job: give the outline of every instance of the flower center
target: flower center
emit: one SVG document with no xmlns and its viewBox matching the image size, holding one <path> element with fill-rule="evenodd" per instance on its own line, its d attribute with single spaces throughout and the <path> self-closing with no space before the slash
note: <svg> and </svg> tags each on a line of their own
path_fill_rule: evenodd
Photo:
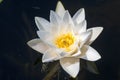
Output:
<svg viewBox="0 0 120 80">
<path fill-rule="evenodd" d="M 60 48 L 64 48 L 66 52 L 67 51 L 70 51 L 70 47 L 75 41 L 75 36 L 71 33 L 70 32 L 65 34 L 59 35 L 60 36 L 56 37 L 55 42 L 54 42 L 57 47 Z"/>
</svg>

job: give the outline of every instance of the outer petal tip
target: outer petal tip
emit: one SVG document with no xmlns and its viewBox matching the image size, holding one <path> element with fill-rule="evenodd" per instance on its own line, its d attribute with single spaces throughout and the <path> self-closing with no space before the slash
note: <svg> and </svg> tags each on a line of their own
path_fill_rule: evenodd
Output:
<svg viewBox="0 0 120 80">
<path fill-rule="evenodd" d="M 92 35 L 90 39 L 87 44 L 91 44 L 100 34 L 103 30 L 103 27 L 92 27 L 94 28 L 90 28 L 86 31 L 88 31 L 92 30 Z"/>
<path fill-rule="evenodd" d="M 61 2 L 62 1 L 58 1 L 57 3 L 57 7 L 59 5 L 63 6 Z"/>
<path fill-rule="evenodd" d="M 37 20 L 39 17 L 36 16 L 34 19 Z"/>
<path fill-rule="evenodd" d="M 60 63 L 62 67 L 68 74 L 74 78 L 78 75 L 80 68 L 80 64 L 79 59 L 75 58 L 62 58 L 61 60 L 60 58 Z"/>
<path fill-rule="evenodd" d="M 35 23 L 38 24 L 40 19 L 41 18 L 36 16 L 34 19 L 35 19 Z M 37 24 L 37 26 L 38 26 L 38 25 Z"/>
<path fill-rule="evenodd" d="M 73 20 L 75 24 L 79 24 L 80 23 L 84 20 L 85 20 L 85 12 L 84 8 L 82 8 L 78 10 L 73 17 Z"/>
<path fill-rule="evenodd" d="M 35 39 L 28 41 L 27 44 L 29 47 L 32 47 L 38 43 L 37 40 L 39 39 Z"/>
<path fill-rule="evenodd" d="M 39 39 L 35 39 L 31 40 L 27 42 L 28 46 L 41 53 L 44 53 L 49 47 Z"/>
<path fill-rule="evenodd" d="M 56 10 L 55 10 L 58 15 L 62 18 L 64 16 L 65 10 L 63 4 L 62 5 L 61 1 L 58 1 L 56 8 Z"/>
<path fill-rule="evenodd" d="M 63 5 L 61 1 L 58 1 L 57 3 L 56 10 L 62 9 L 65 10 Z"/>
<path fill-rule="evenodd" d="M 49 21 L 48 21 L 45 19 L 41 17 L 35 17 L 35 21 L 36 25 L 40 31 L 42 28 L 42 30 L 49 31 L 50 27 L 49 28 L 50 24 Z"/>
<path fill-rule="evenodd" d="M 81 12 L 85 13 L 85 12 L 84 8 L 79 9 L 81 10 Z"/>
<path fill-rule="evenodd" d="M 99 27 L 101 31 L 102 32 L 104 28 L 103 27 Z"/>
<path fill-rule="evenodd" d="M 86 60 L 92 61 L 96 61 L 100 59 L 101 57 L 99 53 L 93 48 L 89 46 L 85 46 L 85 49 L 86 47 L 87 51 L 85 51 L 85 54 L 82 58 Z"/>
<path fill-rule="evenodd" d="M 101 32 L 103 31 L 103 27 L 94 27 Z"/>
</svg>

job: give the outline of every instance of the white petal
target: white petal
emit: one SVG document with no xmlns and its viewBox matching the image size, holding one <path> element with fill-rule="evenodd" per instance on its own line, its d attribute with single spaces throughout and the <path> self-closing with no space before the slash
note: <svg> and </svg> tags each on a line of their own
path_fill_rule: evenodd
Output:
<svg viewBox="0 0 120 80">
<path fill-rule="evenodd" d="M 39 30 L 42 30 L 40 29 L 48 31 L 50 30 L 50 24 L 46 19 L 39 17 L 35 17 L 35 22 Z"/>
<path fill-rule="evenodd" d="M 93 48 L 89 46 L 87 46 L 83 47 L 87 49 L 85 49 L 85 55 L 84 55 L 80 58 L 91 61 L 96 61 L 100 59 L 101 57 L 97 51 Z"/>
<path fill-rule="evenodd" d="M 78 10 L 73 17 L 73 20 L 75 24 L 79 24 L 80 23 L 84 20 L 85 20 L 85 13 L 84 8 L 82 8 Z"/>
<path fill-rule="evenodd" d="M 86 30 L 87 25 L 86 20 L 83 20 L 81 23 L 77 24 L 74 28 L 75 30 L 73 31 L 77 34 L 79 34 L 85 32 Z"/>
<path fill-rule="evenodd" d="M 77 41 L 69 47 L 70 52 L 69 50 L 67 53 L 67 50 L 66 52 L 64 48 L 63 51 L 60 55 L 63 57 L 73 57 L 74 55 L 74 57 L 77 56 L 78 53 L 77 53 L 79 49 L 78 48 L 78 42 Z M 75 54 L 76 54 L 77 55 L 75 55 Z"/>
<path fill-rule="evenodd" d="M 75 57 L 80 56 L 81 52 L 78 48 L 78 51 L 74 54 L 71 56 Z"/>
<path fill-rule="evenodd" d="M 72 24 L 73 26 L 73 22 L 71 16 L 67 10 L 64 15 L 63 20 L 65 24 L 67 23 L 68 24 Z"/>
<path fill-rule="evenodd" d="M 56 32 L 54 35 L 51 31 L 51 33 L 41 30 L 36 32 L 38 33 L 37 34 L 43 42 L 52 47 L 56 47 L 54 43 L 54 38 L 55 40 Z M 55 31 L 54 30 L 54 32 L 55 32 Z"/>
<path fill-rule="evenodd" d="M 86 31 L 88 31 L 92 30 L 92 35 L 89 41 L 90 44 L 99 36 L 103 29 L 103 27 L 93 27 L 95 28 L 91 28 Z"/>
<path fill-rule="evenodd" d="M 73 29 L 74 25 L 71 17 L 68 11 L 66 11 L 64 17 L 63 16 L 63 21 L 60 27 L 62 33 L 67 32 L 73 32 Z"/>
<path fill-rule="evenodd" d="M 80 47 L 82 47 L 82 45 L 86 43 L 90 38 L 92 34 L 92 31 L 88 31 L 86 32 L 85 32 L 79 35 L 80 43 Z"/>
<path fill-rule="evenodd" d="M 27 44 L 32 48 L 37 51 L 41 53 L 43 53 L 48 49 L 49 49 L 48 45 L 47 45 L 42 41 L 39 39 L 34 39 L 27 42 Z"/>
<path fill-rule="evenodd" d="M 51 41 L 53 39 L 53 35 L 52 37 L 51 34 L 48 32 L 41 30 L 39 31 L 37 31 L 37 35 L 39 36 L 41 40 L 46 41 Z"/>
<path fill-rule="evenodd" d="M 52 48 L 51 48 L 45 52 L 42 58 L 42 62 L 49 62 L 60 59 L 61 58 L 59 54 L 60 51 L 58 51 Z"/>
<path fill-rule="evenodd" d="M 62 58 L 61 60 L 60 58 L 60 63 L 62 67 L 67 73 L 73 77 L 76 77 L 79 72 L 80 68 L 80 63 L 79 58 Z"/>
<path fill-rule="evenodd" d="M 50 21 L 52 24 L 57 26 L 61 20 L 61 19 L 55 12 L 51 10 L 50 13 Z"/>
<path fill-rule="evenodd" d="M 56 13 L 62 18 L 64 15 L 65 11 L 64 7 L 60 1 L 58 1 L 56 8 Z"/>
</svg>

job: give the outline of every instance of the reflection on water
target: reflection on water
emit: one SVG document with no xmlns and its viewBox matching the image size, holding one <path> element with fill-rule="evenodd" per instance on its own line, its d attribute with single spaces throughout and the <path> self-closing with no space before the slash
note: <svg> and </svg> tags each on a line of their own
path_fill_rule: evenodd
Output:
<svg viewBox="0 0 120 80">
<path fill-rule="evenodd" d="M 53 1 L 47 0 L 32 0 L 28 1 L 22 0 L 4 0 L 0 5 L 0 28 L 1 37 L 0 64 L 0 80 L 42 80 L 45 76 L 48 73 L 42 72 L 41 73 L 42 66 L 41 57 L 42 55 L 28 47 L 26 43 L 28 41 L 32 39 L 37 37 L 36 32 L 37 29 L 34 21 L 34 17 L 37 16 L 41 16 L 47 19 L 49 18 L 49 10 L 54 8 L 57 2 L 57 0 Z M 119 40 L 120 42 L 120 15 L 119 17 L 120 11 L 119 9 L 120 5 L 120 1 L 118 0 L 91 0 L 91 2 L 88 0 L 74 0 L 66 1 L 65 0 L 61 2 L 66 5 L 65 7 L 69 10 L 71 14 L 74 14 L 79 8 L 84 7 L 86 11 L 86 18 L 88 22 L 88 27 L 93 27 L 97 25 L 105 27 L 103 32 L 99 37 L 92 45 L 102 56 L 102 59 L 96 62 L 100 74 L 94 74 L 84 69 L 80 71 L 79 75 L 78 80 L 120 80 L 120 53 L 119 44 L 120 46 Z M 59 73 L 60 75 L 53 78 L 53 80 L 57 80 L 59 76 L 61 80 L 67 80 L 65 76 L 69 76 L 61 69 Z"/>
</svg>

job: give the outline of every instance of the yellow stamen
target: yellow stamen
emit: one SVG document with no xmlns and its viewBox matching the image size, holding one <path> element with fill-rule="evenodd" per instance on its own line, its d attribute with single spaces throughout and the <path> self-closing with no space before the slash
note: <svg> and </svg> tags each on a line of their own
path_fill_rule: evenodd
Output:
<svg viewBox="0 0 120 80">
<path fill-rule="evenodd" d="M 68 32 L 70 33 L 62 34 L 56 37 L 54 42 L 57 47 L 60 48 L 64 48 L 66 52 L 67 51 L 70 51 L 71 50 L 70 47 L 75 41 L 75 37 L 72 33 Z"/>
</svg>

